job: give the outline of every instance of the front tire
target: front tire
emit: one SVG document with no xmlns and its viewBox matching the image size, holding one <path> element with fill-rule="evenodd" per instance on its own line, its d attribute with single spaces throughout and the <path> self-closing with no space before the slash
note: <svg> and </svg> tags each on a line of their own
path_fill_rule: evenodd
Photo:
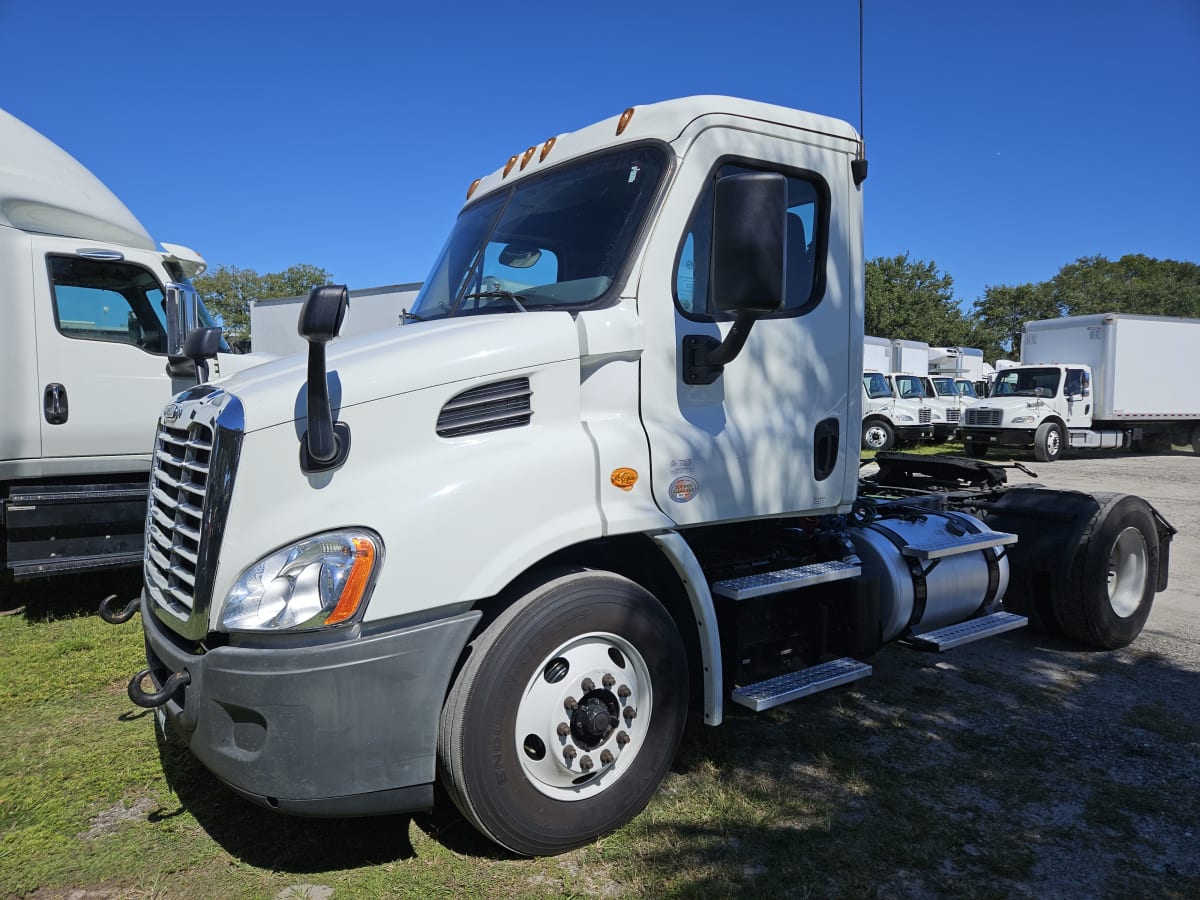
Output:
<svg viewBox="0 0 1200 900">
<path fill-rule="evenodd" d="M 979 459 L 986 457 L 989 449 L 988 445 L 983 443 L 964 442 L 964 452 L 969 457 Z"/>
<path fill-rule="evenodd" d="M 1138 497 L 1124 494 L 1097 494 L 1094 499 L 1101 505 L 1082 537 L 1064 590 L 1056 591 L 1053 600 L 1054 614 L 1065 635 L 1079 642 L 1104 649 L 1125 647 L 1139 635 L 1149 615 L 1157 588 L 1160 547 L 1156 522 L 1148 504 Z"/>
<path fill-rule="evenodd" d="M 1035 432 L 1034 449 L 1035 459 L 1040 462 L 1053 462 L 1059 459 L 1062 453 L 1064 440 L 1062 427 L 1054 422 L 1044 422 Z"/>
<path fill-rule="evenodd" d="M 895 432 L 891 425 L 884 419 L 875 418 L 866 421 L 863 426 L 862 448 L 866 450 L 877 451 L 886 451 L 892 449 L 895 443 Z"/>
<path fill-rule="evenodd" d="M 685 650 L 673 619 L 653 596 L 631 580 L 609 573 L 578 570 L 550 580 L 522 596 L 475 639 L 443 709 L 438 751 L 439 769 L 446 789 L 464 816 L 493 841 L 521 855 L 553 855 L 572 849 L 620 827 L 644 808 L 669 770 L 681 737 L 686 716 L 688 687 Z"/>
</svg>

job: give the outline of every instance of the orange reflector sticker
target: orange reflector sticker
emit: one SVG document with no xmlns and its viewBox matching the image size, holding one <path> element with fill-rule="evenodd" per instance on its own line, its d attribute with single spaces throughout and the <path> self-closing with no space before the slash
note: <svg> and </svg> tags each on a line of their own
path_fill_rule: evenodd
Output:
<svg viewBox="0 0 1200 900">
<path fill-rule="evenodd" d="M 613 486 L 625 491 L 630 491 L 637 481 L 639 477 L 637 471 L 631 468 L 623 467 L 614 470 L 611 474 L 610 479 Z"/>
</svg>

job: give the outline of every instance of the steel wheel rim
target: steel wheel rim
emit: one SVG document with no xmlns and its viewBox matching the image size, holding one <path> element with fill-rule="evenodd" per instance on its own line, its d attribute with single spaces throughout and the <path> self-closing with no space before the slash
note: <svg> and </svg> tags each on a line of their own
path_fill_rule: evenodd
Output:
<svg viewBox="0 0 1200 900">
<path fill-rule="evenodd" d="M 1127 618 L 1137 610 L 1142 601 L 1148 567 L 1148 554 L 1145 540 L 1138 529 L 1132 526 L 1124 529 L 1115 540 L 1108 563 L 1107 585 L 1109 602 L 1115 614 L 1121 618 Z"/>
<path fill-rule="evenodd" d="M 649 670 L 641 654 L 626 640 L 611 633 L 591 633 L 568 640 L 546 656 L 532 674 L 521 696 L 514 729 L 517 756 L 528 782 L 541 793 L 556 800 L 573 801 L 595 796 L 615 784 L 630 768 L 645 742 L 654 706 Z M 603 735 L 589 726 L 602 719 L 614 700 L 617 708 L 611 730 Z M 564 723 L 569 731 L 561 733 Z"/>
<path fill-rule="evenodd" d="M 1060 448 L 1060 436 L 1059 432 L 1056 428 L 1052 428 L 1047 435 L 1046 448 L 1048 455 L 1053 456 L 1057 456 Z"/>
<path fill-rule="evenodd" d="M 881 448 L 886 441 L 886 433 L 882 427 L 875 425 L 867 427 L 866 436 L 866 441 L 868 448 L 877 450 Z"/>
</svg>

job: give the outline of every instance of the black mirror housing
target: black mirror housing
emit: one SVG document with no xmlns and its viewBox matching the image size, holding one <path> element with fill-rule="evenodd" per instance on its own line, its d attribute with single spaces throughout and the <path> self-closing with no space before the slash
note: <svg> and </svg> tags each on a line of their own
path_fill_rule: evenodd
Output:
<svg viewBox="0 0 1200 900">
<path fill-rule="evenodd" d="M 180 283 L 167 283 L 164 288 L 164 297 L 163 301 L 167 330 L 167 356 L 174 358 L 186 356 L 183 348 L 186 339 L 200 324 L 198 294 L 192 286 Z"/>
<path fill-rule="evenodd" d="M 713 300 L 717 308 L 726 312 L 764 315 L 778 310 L 784 302 L 786 268 L 787 184 L 785 176 L 779 173 L 754 172 L 731 175 L 719 179 L 715 187 L 713 222 L 711 275 L 713 288 Z"/>
<path fill-rule="evenodd" d="M 349 304 L 348 291 L 345 285 L 327 285 L 311 289 L 301 309 L 298 321 L 298 333 L 311 343 L 327 343 L 339 334 Z"/>
</svg>

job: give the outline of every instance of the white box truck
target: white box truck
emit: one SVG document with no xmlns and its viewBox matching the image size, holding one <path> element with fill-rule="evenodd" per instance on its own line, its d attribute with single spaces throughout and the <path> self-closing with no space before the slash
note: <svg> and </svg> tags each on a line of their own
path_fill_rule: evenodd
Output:
<svg viewBox="0 0 1200 900">
<path fill-rule="evenodd" d="M 617 828 L 645 806 L 670 768 L 689 712 L 715 727 L 734 703 L 754 712 L 868 675 L 877 648 L 899 637 L 938 648 L 1020 626 L 1037 604 L 1072 638 L 1106 648 L 1135 639 L 1165 578 L 1171 529 L 1143 499 L 1003 486 L 1004 470 L 979 461 L 883 455 L 878 476 L 859 482 L 864 285 L 861 139 L 846 122 L 729 97 L 695 97 L 643 106 L 522 150 L 467 190 L 467 201 L 412 310 L 419 320 L 331 347 L 347 302 L 344 287 L 315 288 L 299 316 L 310 350 L 184 393 L 159 421 L 141 609 L 148 661 L 127 692 L 179 735 L 201 762 L 241 795 L 281 813 L 346 816 L 429 808 L 438 778 L 466 820 L 517 854 L 556 854 Z M 1137 564 L 1107 572 L 1117 542 Z"/>
<path fill-rule="evenodd" d="M 1169 451 L 1173 444 L 1189 444 L 1200 454 L 1200 395 L 1185 374 L 1200 342 L 1200 319 L 1116 314 L 1097 314 L 1029 322 L 1024 325 L 1020 365 L 998 370 L 990 397 L 967 411 L 962 435 L 968 453 L 980 457 L 992 446 L 1032 449 L 1038 461 L 1054 461 L 1066 450 L 1132 448 L 1150 452 Z"/>
<path fill-rule="evenodd" d="M 933 438 L 932 410 L 918 401 L 898 398 L 888 374 L 891 368 L 892 342 L 888 339 L 865 335 L 864 340 L 863 363 L 864 367 L 862 409 L 863 416 L 862 449 L 876 451 L 885 451 Z"/>
<path fill-rule="evenodd" d="M 957 347 L 929 347 L 929 375 L 953 378 L 957 392 L 968 402 L 978 398 L 979 394 L 976 386 L 981 383 L 985 383 L 986 376 L 993 370 L 984 362 L 982 350 L 977 348 Z"/>
<path fill-rule="evenodd" d="M 126 206 L 72 156 L 8 113 L 0 110 L 0 296 L 4 319 L 0 343 L 0 581 L 141 565 L 145 514 L 155 428 L 146 419 L 155 417 L 175 393 L 196 383 L 196 367 L 181 355 L 188 331 L 212 322 L 187 279 L 204 269 L 204 260 L 188 248 L 164 243 L 162 251 Z M 226 375 L 260 360 L 222 353 L 213 361 L 213 376 Z"/>
</svg>

